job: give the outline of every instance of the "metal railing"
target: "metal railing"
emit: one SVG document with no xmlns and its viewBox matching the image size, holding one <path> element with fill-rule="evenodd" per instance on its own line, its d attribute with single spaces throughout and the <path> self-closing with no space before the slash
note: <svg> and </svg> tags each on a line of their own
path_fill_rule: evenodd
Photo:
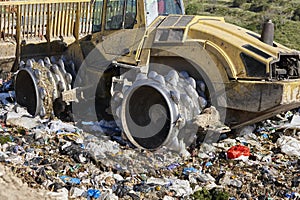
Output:
<svg viewBox="0 0 300 200">
<path fill-rule="evenodd" d="M 0 40 L 8 41 L 13 40 L 18 43 L 24 40 L 47 40 L 48 42 L 61 37 L 73 37 L 77 40 L 86 35 L 92 32 L 92 26 L 93 6 L 90 2 L 90 0 L 55 0 L 43 1 L 10 1 L 0 2 L 0 28 L 1 36 Z"/>
</svg>

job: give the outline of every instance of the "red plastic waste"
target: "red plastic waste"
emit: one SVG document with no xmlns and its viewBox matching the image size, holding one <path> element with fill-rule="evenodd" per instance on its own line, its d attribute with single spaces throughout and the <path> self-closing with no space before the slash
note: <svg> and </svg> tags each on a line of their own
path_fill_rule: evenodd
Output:
<svg viewBox="0 0 300 200">
<path fill-rule="evenodd" d="M 250 156 L 250 149 L 248 147 L 241 145 L 237 145 L 232 147 L 227 151 L 227 155 L 228 159 L 236 159 L 242 156 Z"/>
</svg>

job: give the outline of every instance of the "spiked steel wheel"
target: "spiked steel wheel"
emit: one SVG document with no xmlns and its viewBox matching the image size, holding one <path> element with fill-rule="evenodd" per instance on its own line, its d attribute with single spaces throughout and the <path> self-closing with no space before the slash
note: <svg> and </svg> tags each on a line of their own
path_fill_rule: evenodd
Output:
<svg viewBox="0 0 300 200">
<path fill-rule="evenodd" d="M 16 99 L 18 104 L 27 108 L 28 113 L 34 116 L 49 117 L 54 114 L 53 109 L 54 101 L 62 96 L 62 92 L 71 89 L 72 78 L 71 74 L 66 71 L 65 66 L 66 65 L 62 58 L 57 60 L 52 56 L 50 60 L 47 56 L 46 58 L 38 60 L 38 63 L 33 59 L 26 60 L 26 63 L 22 61 L 20 64 L 20 69 L 17 74 L 15 82 Z"/>
<path fill-rule="evenodd" d="M 205 87 L 203 81 L 196 81 L 185 72 L 178 73 L 177 71 L 172 70 L 164 76 L 154 71 L 150 71 L 148 74 L 138 73 L 135 79 L 131 82 L 124 76 L 121 80 L 117 80 L 112 93 L 112 111 L 119 126 L 122 127 L 128 139 L 137 147 L 148 149 L 156 149 L 162 146 L 172 146 L 178 144 L 178 135 L 186 132 L 185 125 L 189 123 L 195 116 L 200 114 L 202 109 L 206 106 L 207 103 L 205 98 L 198 94 L 204 93 Z"/>
</svg>

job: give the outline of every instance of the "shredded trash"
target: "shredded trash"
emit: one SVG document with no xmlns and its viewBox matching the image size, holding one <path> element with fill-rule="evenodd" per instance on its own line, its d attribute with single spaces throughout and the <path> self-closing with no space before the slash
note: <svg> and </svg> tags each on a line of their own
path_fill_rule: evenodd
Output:
<svg viewBox="0 0 300 200">
<path fill-rule="evenodd" d="M 48 191 L 42 196 L 46 199 L 160 199 L 168 200 L 174 199 L 299 199 L 300 183 L 299 173 L 300 167 L 300 137 L 298 131 L 298 111 L 291 111 L 279 118 L 267 120 L 238 130 L 238 134 L 220 131 L 209 138 L 210 131 L 197 130 L 195 142 L 184 150 L 190 155 L 186 157 L 178 152 L 163 147 L 155 151 L 134 148 L 122 135 L 114 122 L 81 122 L 81 124 L 68 123 L 57 120 L 43 120 L 39 118 L 29 118 L 27 111 L 21 108 L 15 109 L 13 104 L 8 103 L 0 111 L 0 164 L 10 169 L 13 174 L 18 177 L 32 189 Z M 6 177 L 0 172 L 0 182 Z M 200 118 L 194 122 L 201 123 Z M 0 193 L 1 198 L 6 196 Z"/>
<path fill-rule="evenodd" d="M 283 136 L 279 138 L 276 143 L 278 147 L 280 147 L 282 153 L 284 153 L 288 155 L 293 156 L 300 157 L 300 140 L 297 140 L 297 139 L 290 136 Z"/>
</svg>

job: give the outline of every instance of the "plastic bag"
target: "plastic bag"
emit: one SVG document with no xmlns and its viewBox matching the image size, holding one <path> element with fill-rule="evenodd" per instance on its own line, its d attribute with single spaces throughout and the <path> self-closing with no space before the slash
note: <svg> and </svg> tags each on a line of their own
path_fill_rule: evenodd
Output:
<svg viewBox="0 0 300 200">
<path fill-rule="evenodd" d="M 276 143 L 279 148 L 280 146 L 282 152 L 290 156 L 295 156 L 300 157 L 300 141 L 292 137 L 288 136 L 283 136 L 279 138 Z"/>
<path fill-rule="evenodd" d="M 248 147 L 241 145 L 237 145 L 232 147 L 227 151 L 227 155 L 228 159 L 242 159 L 242 160 L 249 157 L 250 155 L 250 149 Z"/>
</svg>

